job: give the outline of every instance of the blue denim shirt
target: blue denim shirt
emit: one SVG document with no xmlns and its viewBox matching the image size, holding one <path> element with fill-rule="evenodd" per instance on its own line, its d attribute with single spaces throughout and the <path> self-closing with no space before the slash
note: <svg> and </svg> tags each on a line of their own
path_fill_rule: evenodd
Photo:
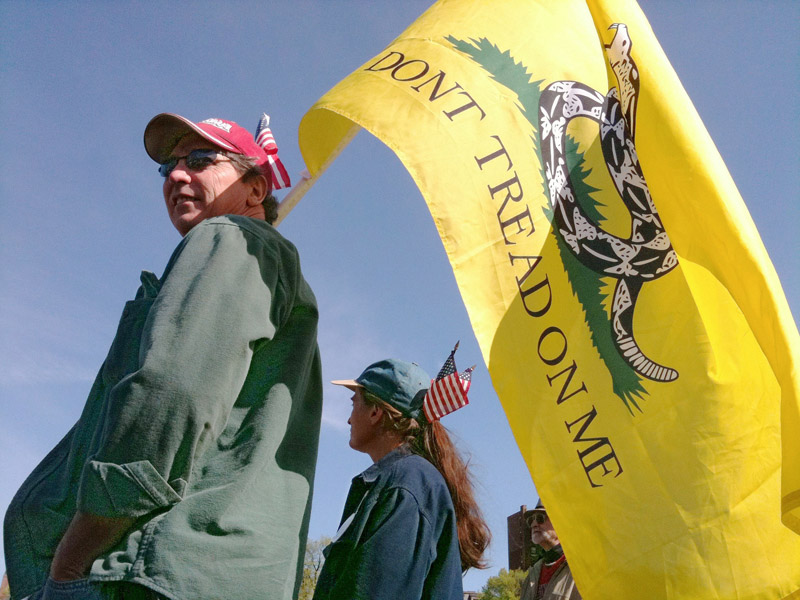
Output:
<svg viewBox="0 0 800 600">
<path fill-rule="evenodd" d="M 431 463 L 402 445 L 353 479 L 343 513 L 340 529 L 335 539 L 325 550 L 326 559 L 315 590 L 314 600 L 428 600 L 463 600 L 460 554 L 454 509 L 449 491 L 442 476 Z"/>
</svg>

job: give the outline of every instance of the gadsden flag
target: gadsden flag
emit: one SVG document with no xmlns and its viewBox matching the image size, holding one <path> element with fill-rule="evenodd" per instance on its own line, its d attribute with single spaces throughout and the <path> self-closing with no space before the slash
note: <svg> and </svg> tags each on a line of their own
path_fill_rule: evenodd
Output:
<svg viewBox="0 0 800 600">
<path fill-rule="evenodd" d="M 491 377 L 521 451 L 562 542 L 583 598 L 777 598 L 794 594 L 800 586 L 800 422 L 798 407 L 798 334 L 778 280 L 750 216 L 714 146 L 638 6 L 631 0 L 440 0 L 394 41 L 327 93 L 307 113 L 300 126 L 300 146 L 312 176 L 318 176 L 360 127 L 368 130 L 393 149 L 411 173 L 426 200 L 445 247 Z"/>
</svg>

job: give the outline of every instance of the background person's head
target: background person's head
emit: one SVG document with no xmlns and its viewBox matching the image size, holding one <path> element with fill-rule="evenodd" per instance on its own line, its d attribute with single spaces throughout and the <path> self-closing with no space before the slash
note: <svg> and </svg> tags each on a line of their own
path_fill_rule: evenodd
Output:
<svg viewBox="0 0 800 600">
<path fill-rule="evenodd" d="M 558 536 L 540 499 L 536 507 L 531 511 L 527 517 L 531 528 L 531 541 L 545 550 L 549 550 L 560 544 Z"/>
<path fill-rule="evenodd" d="M 147 154 L 161 165 L 159 171 L 164 177 L 163 193 L 169 217 L 182 236 L 205 219 L 226 214 L 234 214 L 264 219 L 272 224 L 277 216 L 277 201 L 271 192 L 273 188 L 288 185 L 289 181 L 277 156 L 277 149 L 267 127 L 270 143 L 274 150 L 271 155 L 260 146 L 248 131 L 231 121 L 211 119 L 195 123 L 178 115 L 163 113 L 153 118 L 145 129 L 144 140 Z"/>
</svg>

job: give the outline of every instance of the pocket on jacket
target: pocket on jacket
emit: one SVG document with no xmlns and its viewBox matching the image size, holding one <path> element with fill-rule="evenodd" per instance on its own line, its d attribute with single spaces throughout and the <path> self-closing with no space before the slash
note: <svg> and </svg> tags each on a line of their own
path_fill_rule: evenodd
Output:
<svg viewBox="0 0 800 600">
<path fill-rule="evenodd" d="M 128 374 L 138 369 L 138 361 L 140 345 L 145 323 L 155 298 L 144 298 L 126 302 L 115 337 L 103 367 L 102 375 L 105 385 L 113 385 Z"/>
</svg>

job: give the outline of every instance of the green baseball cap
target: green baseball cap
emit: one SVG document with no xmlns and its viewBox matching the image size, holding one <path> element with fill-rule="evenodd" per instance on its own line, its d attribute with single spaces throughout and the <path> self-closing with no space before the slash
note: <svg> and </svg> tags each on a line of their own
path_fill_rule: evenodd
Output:
<svg viewBox="0 0 800 600">
<path fill-rule="evenodd" d="M 380 399 L 401 412 L 404 416 L 419 419 L 422 414 L 423 401 L 431 383 L 431 378 L 423 369 L 414 363 L 393 359 L 385 359 L 372 364 L 365 369 L 355 380 L 335 380 L 330 383 L 347 387 L 352 390 L 363 388 Z"/>
</svg>

